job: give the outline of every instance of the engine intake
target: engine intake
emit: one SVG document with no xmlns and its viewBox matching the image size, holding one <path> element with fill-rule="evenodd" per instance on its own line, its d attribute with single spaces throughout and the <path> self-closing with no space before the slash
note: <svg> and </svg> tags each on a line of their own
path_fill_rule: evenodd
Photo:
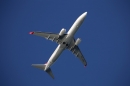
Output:
<svg viewBox="0 0 130 86">
<path fill-rule="evenodd" d="M 63 28 L 63 30 L 62 28 L 59 34 L 61 36 L 65 34 L 66 33 L 66 29 Z"/>
<path fill-rule="evenodd" d="M 80 45 L 78 44 L 82 41 L 80 40 L 82 39 L 78 38 L 75 43 L 75 45 Z"/>
</svg>

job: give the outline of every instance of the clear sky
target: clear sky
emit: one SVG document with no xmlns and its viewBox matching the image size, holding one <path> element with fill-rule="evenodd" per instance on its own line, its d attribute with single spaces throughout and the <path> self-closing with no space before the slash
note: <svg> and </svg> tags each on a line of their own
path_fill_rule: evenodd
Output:
<svg viewBox="0 0 130 86">
<path fill-rule="evenodd" d="M 0 55 L 1 53 L 0 62 L 0 86 L 130 86 L 130 0 L 0 0 L 0 39 L 1 37 L 0 46 Z M 88 12 L 87 17 L 78 31 L 75 35 L 75 38 L 81 38 L 82 40 L 81 44 L 79 44 L 80 49 L 88 63 L 88 65 L 85 69 L 80 60 L 75 57 L 70 51 L 66 50 L 62 53 L 58 60 L 51 68 L 55 77 L 54 81 L 46 72 L 32 67 L 31 64 L 37 63 L 42 64 L 46 63 L 53 52 L 57 46 L 57 44 L 45 39 L 41 37 L 31 35 L 27 34 L 31 31 L 38 31 L 59 33 L 62 28 L 69 30 L 71 26 L 79 15 L 86 11 Z"/>
</svg>

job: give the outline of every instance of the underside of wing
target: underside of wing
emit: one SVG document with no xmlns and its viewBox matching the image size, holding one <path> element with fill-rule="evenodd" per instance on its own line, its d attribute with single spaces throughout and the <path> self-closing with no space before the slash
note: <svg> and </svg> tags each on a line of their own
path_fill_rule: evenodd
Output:
<svg viewBox="0 0 130 86">
<path fill-rule="evenodd" d="M 48 32 L 31 32 L 28 34 L 31 34 L 43 37 L 49 40 L 55 41 L 56 43 L 60 44 L 62 42 L 62 38 L 67 34 L 65 34 L 61 36 L 58 35 L 60 34 Z"/>
<path fill-rule="evenodd" d="M 85 59 L 78 46 L 76 45 L 75 44 L 75 40 L 73 40 L 68 48 L 74 55 L 80 59 L 80 61 L 85 65 L 83 66 L 87 66 L 87 63 Z"/>
</svg>

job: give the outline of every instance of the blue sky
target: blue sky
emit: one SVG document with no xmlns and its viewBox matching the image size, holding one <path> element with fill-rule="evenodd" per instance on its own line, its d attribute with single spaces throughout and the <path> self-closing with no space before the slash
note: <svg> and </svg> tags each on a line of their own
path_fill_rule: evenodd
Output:
<svg viewBox="0 0 130 86">
<path fill-rule="evenodd" d="M 0 45 L 1 54 L 0 61 L 0 86 L 61 86 L 130 86 L 130 25 L 130 1 L 126 0 L 76 0 L 74 1 L 66 0 L 9 0 L 0 0 L 0 29 L 1 33 L 0 36 L 1 40 Z M 27 34 L 31 31 L 39 31 L 59 33 L 62 28 L 64 28 L 68 31 L 71 26 L 79 15 L 80 15 L 87 10 L 88 14 L 85 20 L 82 25 L 78 31 L 75 35 L 75 38 L 81 38 L 82 40 L 81 44 L 79 44 L 80 49 L 82 52 L 88 63 L 88 66 L 85 68 L 79 60 L 69 51 L 65 50 L 56 62 L 51 68 L 55 77 L 54 80 L 43 71 L 35 68 L 31 67 L 31 64 L 35 63 L 39 63 L 43 64 L 47 62 L 49 58 L 57 46 L 57 44 L 43 38 Z"/>
</svg>

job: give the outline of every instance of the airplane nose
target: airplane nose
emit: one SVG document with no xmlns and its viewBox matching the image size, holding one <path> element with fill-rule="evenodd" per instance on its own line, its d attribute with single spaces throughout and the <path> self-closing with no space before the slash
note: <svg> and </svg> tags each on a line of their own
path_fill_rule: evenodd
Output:
<svg viewBox="0 0 130 86">
<path fill-rule="evenodd" d="M 87 12 L 84 12 L 85 17 L 87 14 Z"/>
<path fill-rule="evenodd" d="M 81 19 L 84 19 L 86 17 L 87 13 L 88 12 L 85 12 L 81 15 Z"/>
</svg>

